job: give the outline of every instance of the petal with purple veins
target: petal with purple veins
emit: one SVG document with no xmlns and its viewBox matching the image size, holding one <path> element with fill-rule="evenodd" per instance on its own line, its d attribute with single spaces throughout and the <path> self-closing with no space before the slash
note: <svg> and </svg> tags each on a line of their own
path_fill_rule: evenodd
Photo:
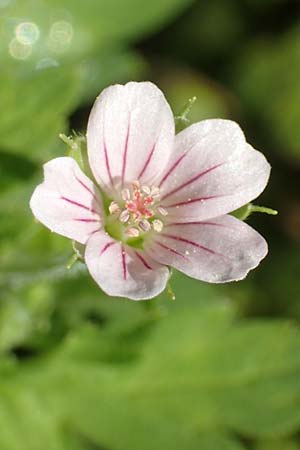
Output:
<svg viewBox="0 0 300 450">
<path fill-rule="evenodd" d="M 67 157 L 62 157 L 51 160 L 44 165 L 44 182 L 35 189 L 30 201 L 30 206 L 34 215 L 40 222 L 53 231 L 83 244 L 85 244 L 90 235 L 101 228 L 102 204 L 100 197 L 95 186 L 91 180 L 83 173 L 74 159 Z"/>
<path fill-rule="evenodd" d="M 162 264 L 170 265 L 190 276 L 200 280 L 215 283 L 221 283 L 243 279 L 251 269 L 255 268 L 267 254 L 267 244 L 263 237 L 248 225 L 229 215 L 225 215 L 208 221 L 196 221 L 183 223 L 177 222 L 172 222 L 165 226 L 163 232 L 150 239 L 145 248 L 148 254 L 154 259 Z"/>
<path fill-rule="evenodd" d="M 267 184 L 270 172 L 270 167 L 264 156 L 247 144 L 243 133 L 236 123 L 228 120 L 214 119 L 200 122 L 189 127 L 177 135 L 175 148 L 166 170 L 159 183 L 161 191 L 161 205 L 167 209 L 171 220 L 176 216 L 179 220 L 194 219 L 203 220 L 225 214 L 234 210 L 253 200 L 261 193 Z"/>
<path fill-rule="evenodd" d="M 107 233 L 100 231 L 92 236 L 88 241 L 85 254 L 85 260 L 89 271 L 96 282 L 106 294 L 114 296 L 125 297 L 135 300 L 149 299 L 158 295 L 165 289 L 169 276 L 169 272 L 168 268 L 156 262 L 144 252 L 125 245 L 112 239 Z"/>
<path fill-rule="evenodd" d="M 89 159 L 91 168 L 96 179 L 102 188 L 109 194 L 116 188 L 121 189 L 128 183 L 139 179 L 143 184 L 148 185 L 160 174 L 166 165 L 174 145 L 174 122 L 171 110 L 163 94 L 156 86 L 149 82 L 137 83 L 131 82 L 124 85 L 115 85 L 105 89 L 97 99 L 91 112 L 88 124 L 88 130 L 87 134 Z"/>
</svg>

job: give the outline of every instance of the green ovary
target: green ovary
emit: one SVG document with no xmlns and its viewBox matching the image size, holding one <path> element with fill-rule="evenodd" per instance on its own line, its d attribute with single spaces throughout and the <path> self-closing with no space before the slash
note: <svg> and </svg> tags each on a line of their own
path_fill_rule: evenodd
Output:
<svg viewBox="0 0 300 450">
<path fill-rule="evenodd" d="M 127 227 L 118 220 L 112 216 L 108 216 L 107 221 L 105 227 L 105 231 L 114 239 L 132 247 L 140 249 L 143 249 L 144 239 L 145 236 L 132 237 L 128 237 L 125 232 Z"/>
</svg>

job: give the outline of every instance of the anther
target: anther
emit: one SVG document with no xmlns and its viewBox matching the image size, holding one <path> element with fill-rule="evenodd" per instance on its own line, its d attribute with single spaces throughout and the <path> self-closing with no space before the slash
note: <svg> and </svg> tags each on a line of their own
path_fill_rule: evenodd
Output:
<svg viewBox="0 0 300 450">
<path fill-rule="evenodd" d="M 157 187 L 153 187 L 151 190 L 151 195 L 152 197 L 156 197 L 156 198 L 160 196 L 160 189 Z"/>
<path fill-rule="evenodd" d="M 109 210 L 110 214 L 120 213 L 119 212 L 121 211 L 119 206 L 117 202 L 114 201 L 113 200 L 109 206 Z"/>
<path fill-rule="evenodd" d="M 159 232 L 161 232 L 163 228 L 163 222 L 160 220 L 156 219 L 152 222 L 152 226 L 154 230 L 154 231 Z"/>
<path fill-rule="evenodd" d="M 166 216 L 168 215 L 168 211 L 164 208 L 160 206 L 158 207 L 157 208 L 158 213 L 162 215 L 162 216 Z"/>
<path fill-rule="evenodd" d="M 126 201 L 130 199 L 130 192 L 128 188 L 126 188 L 122 190 L 121 195 L 123 200 Z"/>
<path fill-rule="evenodd" d="M 138 237 L 139 235 L 139 230 L 137 228 L 131 227 L 126 230 L 126 234 L 130 237 Z"/>
<path fill-rule="evenodd" d="M 122 211 L 119 217 L 119 218 L 122 223 L 126 223 L 129 219 L 130 218 L 130 214 L 128 210 L 126 209 Z"/>
<path fill-rule="evenodd" d="M 132 186 L 133 190 L 139 190 L 140 188 L 140 184 L 138 180 L 132 182 Z"/>
<path fill-rule="evenodd" d="M 151 189 L 147 186 L 142 186 L 141 190 L 142 188 L 142 190 L 146 195 L 150 195 L 151 191 Z"/>
<path fill-rule="evenodd" d="M 147 219 L 143 219 L 139 222 L 139 226 L 144 232 L 148 232 L 151 228 L 151 226 L 149 222 L 150 221 L 145 220 Z"/>
</svg>

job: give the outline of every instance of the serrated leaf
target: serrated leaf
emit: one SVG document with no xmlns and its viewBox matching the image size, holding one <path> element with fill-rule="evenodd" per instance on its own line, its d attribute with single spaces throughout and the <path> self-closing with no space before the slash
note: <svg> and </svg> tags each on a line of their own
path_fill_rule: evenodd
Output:
<svg viewBox="0 0 300 450">
<path fill-rule="evenodd" d="M 89 357 L 85 357 L 81 338 L 77 342 L 70 336 L 57 354 L 23 372 L 23 385 L 36 390 L 51 410 L 58 411 L 62 421 L 66 421 L 81 434 L 101 446 L 118 450 L 164 448 L 194 450 L 214 450 L 216 443 L 225 449 L 243 449 L 242 444 L 230 435 L 230 430 L 254 438 L 289 434 L 296 430 L 300 423 L 300 358 L 298 350 L 300 334 L 299 330 L 288 322 L 247 320 L 239 321 L 233 318 L 231 306 L 219 300 L 205 306 L 180 309 L 175 308 L 152 324 L 152 331 L 148 337 L 138 358 L 125 358 L 122 364 L 112 359 L 103 358 L 103 352 L 90 351 L 100 345 L 109 345 L 111 339 L 107 334 L 104 342 L 93 333 L 85 336 L 87 346 L 90 341 Z M 114 336 L 116 349 L 119 338 L 120 346 L 125 335 Z M 82 347 L 77 353 L 76 346 Z"/>
</svg>

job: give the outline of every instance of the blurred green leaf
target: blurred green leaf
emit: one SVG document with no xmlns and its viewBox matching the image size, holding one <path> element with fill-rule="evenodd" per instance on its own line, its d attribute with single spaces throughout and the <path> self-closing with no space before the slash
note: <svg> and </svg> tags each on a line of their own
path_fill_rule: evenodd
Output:
<svg viewBox="0 0 300 450">
<path fill-rule="evenodd" d="M 263 133 L 272 143 L 282 158 L 300 161 L 300 134 L 299 129 L 300 103 L 300 47 L 299 32 L 298 28 L 289 31 L 280 38 L 260 40 L 251 44 L 243 56 L 237 67 L 237 84 L 240 94 Z"/>
<path fill-rule="evenodd" d="M 243 449 L 243 445 L 230 436 L 229 429 L 253 437 L 281 436 L 296 430 L 300 422 L 300 359 L 298 348 L 300 334 L 298 329 L 287 322 L 245 321 L 236 321 L 229 303 L 219 300 L 205 306 L 182 309 L 171 308 L 169 314 L 154 321 L 139 358 L 132 360 L 123 353 L 123 365 L 117 364 L 115 358 L 109 360 L 98 348 L 104 344 L 109 352 L 122 354 L 129 345 L 130 334 L 124 341 L 124 333 L 110 334 L 92 329 L 84 331 L 72 332 L 57 352 L 39 363 L 28 365 L 25 371 L 7 379 L 3 387 L 16 402 L 21 394 L 15 385 L 22 386 L 22 400 L 27 394 L 43 401 L 41 416 L 52 415 L 62 423 L 67 423 L 81 435 L 104 447 L 118 449 L 147 449 L 158 448 L 215 450 L 216 448 Z M 6 423 L 7 433 L 15 426 L 16 417 L 13 424 Z M 139 331 L 134 338 L 139 342 Z M 26 435 L 23 442 L 30 442 Z M 86 352 L 82 345 L 86 340 Z M 22 428 L 22 419 L 17 418 Z M 10 444 L 6 450 L 14 449 Z M 78 332 L 82 337 L 76 338 Z"/>
<path fill-rule="evenodd" d="M 30 158 L 32 157 L 43 162 L 50 155 L 44 152 L 52 145 L 59 145 L 58 134 L 66 128 L 66 116 L 78 105 L 78 92 L 80 87 L 81 77 L 80 71 L 67 68 L 48 68 L 31 74 L 21 75 L 14 75 L 7 71 L 3 71 L 0 76 L 0 87 L 2 102 L 2 111 L 0 125 L 0 146 L 5 150 L 23 154 Z"/>
<path fill-rule="evenodd" d="M 222 62 L 227 64 L 236 49 L 245 36 L 247 15 L 243 13 L 241 5 L 234 0 L 211 0 L 209 1 L 196 1 L 177 22 L 169 31 L 164 38 L 163 42 L 158 41 L 158 45 L 162 45 L 163 50 L 169 59 L 172 54 L 172 59 L 192 62 L 197 67 L 202 67 L 206 62 L 210 62 L 209 69 L 215 70 L 215 66 Z"/>
<path fill-rule="evenodd" d="M 140 80 L 146 77 L 147 62 L 139 53 L 122 49 L 114 49 L 114 50 L 94 57 L 84 59 L 80 64 L 83 73 L 83 77 L 81 91 L 81 101 L 85 104 L 94 101 L 101 91 L 103 89 L 112 83 L 124 83 L 131 79 L 132 80 Z"/>
<path fill-rule="evenodd" d="M 151 31 L 159 29 L 164 23 L 172 18 L 189 4 L 191 0 L 156 0 L 144 3 L 142 8 L 139 0 L 130 0 L 125 2 L 121 0 L 88 0 L 84 2 L 69 0 L 42 0 L 26 0 L 22 1 L 10 2 L 4 9 L 2 18 L 0 55 L 4 58 L 10 56 L 17 59 L 35 62 L 37 61 L 38 65 L 72 58 L 73 61 L 81 57 L 94 52 L 98 49 L 110 48 L 120 41 L 124 44 L 127 41 L 143 36 Z"/>
<path fill-rule="evenodd" d="M 290 439 L 286 439 L 278 440 L 272 439 L 270 440 L 266 440 L 259 442 L 259 443 L 255 448 L 255 450 L 299 450 L 300 448 L 300 444 L 296 440 Z"/>
<path fill-rule="evenodd" d="M 175 114 L 179 114 L 190 98 L 196 97 L 197 100 L 194 102 L 188 116 L 190 123 L 194 123 L 204 119 L 219 117 L 222 118 L 228 118 L 232 104 L 232 99 L 228 93 L 218 84 L 190 69 L 182 67 L 172 67 L 171 68 L 161 66 L 159 69 L 157 78 L 160 86 L 164 92 Z"/>
<path fill-rule="evenodd" d="M 0 445 L 2 450 L 39 450 L 47 445 L 47 450 L 74 450 L 74 447 L 69 447 L 62 423 L 58 420 L 59 416 L 55 411 L 48 409 L 43 399 L 34 391 L 21 383 L 20 385 L 14 385 L 13 391 L 5 386 L 1 386 L 0 391 L 1 402 L 0 411 L 0 420 L 1 426 Z M 87 450 L 87 448 L 79 446 L 75 450 Z"/>
</svg>

